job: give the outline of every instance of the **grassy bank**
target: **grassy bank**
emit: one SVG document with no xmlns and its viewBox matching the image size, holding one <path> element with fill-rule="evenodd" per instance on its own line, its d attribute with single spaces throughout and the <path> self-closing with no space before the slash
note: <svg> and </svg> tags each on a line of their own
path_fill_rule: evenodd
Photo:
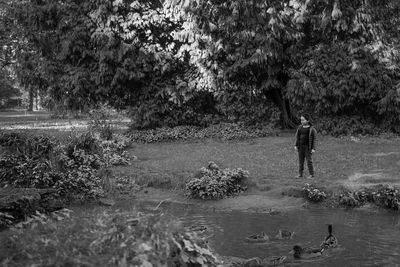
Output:
<svg viewBox="0 0 400 267">
<path fill-rule="evenodd" d="M 184 142 L 145 144 L 134 144 L 129 152 L 138 159 L 132 162 L 132 167 L 124 167 L 114 170 L 133 177 L 138 181 L 153 186 L 172 188 L 181 188 L 187 179 L 212 160 L 223 168 L 242 168 L 250 172 L 250 176 L 260 189 L 267 191 L 291 185 L 301 185 L 307 182 L 314 182 L 330 188 L 334 186 L 345 186 L 351 188 L 382 183 L 400 184 L 400 152 L 396 148 L 400 146 L 400 139 L 368 138 L 361 139 L 339 138 L 320 136 L 317 145 L 317 150 L 313 157 L 316 175 L 315 180 L 295 179 L 298 172 L 298 162 L 297 153 L 293 147 L 293 134 L 283 134 L 279 136 L 238 141 L 223 141 L 209 139 L 196 142 Z"/>
</svg>

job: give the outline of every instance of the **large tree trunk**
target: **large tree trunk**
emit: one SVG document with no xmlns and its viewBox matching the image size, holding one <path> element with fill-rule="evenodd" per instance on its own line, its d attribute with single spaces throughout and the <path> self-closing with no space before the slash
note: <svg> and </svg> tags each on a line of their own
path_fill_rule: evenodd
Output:
<svg viewBox="0 0 400 267">
<path fill-rule="evenodd" d="M 36 110 L 39 110 L 38 105 L 38 101 L 39 93 L 38 89 L 35 94 L 35 106 Z"/>
<path fill-rule="evenodd" d="M 272 100 L 279 108 L 281 112 L 281 119 L 283 128 L 293 129 L 294 128 L 298 125 L 299 121 L 293 113 L 288 100 L 283 97 L 281 90 L 277 89 L 271 89 L 273 90 L 266 91 L 265 94 L 268 98 Z"/>
<path fill-rule="evenodd" d="M 28 111 L 33 111 L 34 96 L 33 87 L 30 86 L 29 91 L 29 104 Z"/>
</svg>

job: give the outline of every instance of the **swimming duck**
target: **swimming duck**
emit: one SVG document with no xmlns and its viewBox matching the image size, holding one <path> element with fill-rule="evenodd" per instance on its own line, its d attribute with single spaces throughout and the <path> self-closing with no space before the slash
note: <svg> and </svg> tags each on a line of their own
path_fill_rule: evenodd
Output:
<svg viewBox="0 0 400 267">
<path fill-rule="evenodd" d="M 333 248 L 337 247 L 338 243 L 338 241 L 337 239 L 332 233 L 333 228 L 332 225 L 328 225 L 328 235 L 323 242 L 322 242 L 320 247 L 324 249 L 329 248 Z"/>
<path fill-rule="evenodd" d="M 325 250 L 322 248 L 302 248 L 301 246 L 297 245 L 296 244 L 293 248 L 293 257 L 296 259 L 308 259 L 322 256 L 322 252 Z"/>
<path fill-rule="evenodd" d="M 246 236 L 246 241 L 249 242 L 256 243 L 265 242 L 269 240 L 269 239 L 268 235 L 264 232 L 259 233 L 261 234 L 257 234 L 251 235 L 247 237 Z"/>
<path fill-rule="evenodd" d="M 291 239 L 293 236 L 294 234 L 295 233 L 288 230 L 283 230 L 279 229 L 279 231 L 277 235 L 274 237 L 277 239 Z"/>
</svg>

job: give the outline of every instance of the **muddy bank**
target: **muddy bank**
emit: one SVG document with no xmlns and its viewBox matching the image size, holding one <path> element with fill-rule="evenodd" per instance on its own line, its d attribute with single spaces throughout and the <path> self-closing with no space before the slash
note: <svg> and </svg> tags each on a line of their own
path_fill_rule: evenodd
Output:
<svg viewBox="0 0 400 267">
<path fill-rule="evenodd" d="M 146 188 L 138 192 L 129 196 L 121 197 L 117 197 L 115 201 L 126 201 L 130 199 L 134 202 L 153 202 L 155 207 L 169 203 L 192 205 L 199 206 L 208 209 L 222 211 L 242 211 L 264 213 L 271 213 L 273 214 L 290 210 L 304 207 L 307 205 L 307 201 L 301 196 L 292 197 L 283 195 L 282 193 L 260 191 L 256 189 L 250 189 L 249 191 L 234 197 L 225 198 L 220 200 L 207 200 L 189 199 L 184 195 L 184 191 L 176 190 L 175 191 L 163 189 L 151 188 Z"/>
</svg>

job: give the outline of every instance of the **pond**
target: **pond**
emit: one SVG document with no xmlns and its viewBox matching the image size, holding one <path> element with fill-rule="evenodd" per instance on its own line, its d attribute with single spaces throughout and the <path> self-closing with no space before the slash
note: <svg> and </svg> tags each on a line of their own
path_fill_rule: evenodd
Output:
<svg viewBox="0 0 400 267">
<path fill-rule="evenodd" d="M 334 232 L 340 244 L 339 248 L 327 250 L 323 257 L 314 260 L 295 261 L 290 257 L 291 261 L 290 265 L 323 266 L 336 266 L 340 263 L 344 266 L 399 266 L 400 260 L 400 214 L 392 211 L 350 210 L 315 208 L 301 209 L 273 215 L 262 213 L 255 213 L 232 211 L 214 211 L 204 206 L 185 205 L 166 202 L 160 205 L 156 203 L 127 201 L 119 203 L 115 206 L 110 208 L 100 207 L 81 207 L 76 210 L 77 214 L 83 213 L 100 212 L 107 209 L 113 210 L 117 208 L 124 210 L 136 209 L 149 212 L 161 212 L 170 214 L 182 221 L 183 225 L 188 227 L 202 225 L 207 227 L 205 235 L 209 236 L 208 240 L 211 248 L 220 255 L 227 256 L 233 256 L 243 258 L 291 255 L 291 250 L 294 245 L 298 244 L 305 247 L 318 247 L 321 242 L 327 234 L 327 225 L 332 223 Z M 248 236 L 263 231 L 271 237 L 271 241 L 264 243 L 247 243 L 244 239 Z M 286 229 L 295 232 L 292 239 L 282 240 L 272 238 L 277 234 L 279 229 Z M 154 210 L 156 206 L 160 207 L 155 211 Z"/>
</svg>

